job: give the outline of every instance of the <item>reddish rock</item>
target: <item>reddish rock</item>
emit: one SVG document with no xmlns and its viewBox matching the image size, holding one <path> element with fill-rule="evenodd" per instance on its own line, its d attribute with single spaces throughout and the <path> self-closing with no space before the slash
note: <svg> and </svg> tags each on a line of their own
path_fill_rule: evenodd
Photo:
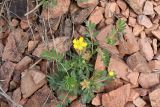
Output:
<svg viewBox="0 0 160 107">
<path fill-rule="evenodd" d="M 157 46 L 158 48 L 157 43 L 157 39 L 153 39 L 152 42 L 152 43 L 154 54 L 157 54 Z"/>
<path fill-rule="evenodd" d="M 158 14 L 160 17 L 160 5 L 159 5 L 154 8 L 154 9 Z"/>
<path fill-rule="evenodd" d="M 23 98 L 27 98 L 29 97 L 36 91 L 43 86 L 46 82 L 45 74 L 44 74 L 37 70 L 27 70 L 24 72 L 22 72 L 21 81 L 21 89 L 23 96 Z"/>
<path fill-rule="evenodd" d="M 69 107 L 87 107 L 87 106 L 81 103 L 77 100 L 76 100 L 74 101 L 73 101 Z"/>
<path fill-rule="evenodd" d="M 53 18 L 52 19 L 59 17 L 60 17 L 68 11 L 70 4 L 71 1 L 69 0 L 57 0 L 57 2 L 55 6 L 54 7 L 50 7 L 43 9 L 42 14 L 41 12 L 41 17 L 42 17 L 46 20 Z"/>
<path fill-rule="evenodd" d="M 140 88 L 135 88 L 134 90 L 139 93 L 140 96 L 146 96 L 148 94 L 149 90 L 148 89 Z"/>
<path fill-rule="evenodd" d="M 137 53 L 135 53 L 132 55 L 128 57 L 127 62 L 127 63 L 132 70 L 136 72 L 145 72 L 143 73 L 151 72 L 151 69 L 150 69 L 146 60 L 138 51 Z"/>
<path fill-rule="evenodd" d="M 159 41 L 160 39 L 160 29 L 156 30 L 153 30 L 152 33 Z"/>
<path fill-rule="evenodd" d="M 41 88 L 41 89 L 34 93 L 33 97 L 32 95 L 31 97 L 24 106 L 25 107 L 44 107 L 42 106 L 47 107 L 51 107 L 51 91 L 47 85 L 46 85 Z"/>
<path fill-rule="evenodd" d="M 2 59 L 6 61 L 7 60 L 15 62 L 19 62 L 22 58 L 22 54 L 25 50 L 25 49 L 27 46 L 28 41 L 29 37 L 26 32 L 23 32 L 23 30 L 18 28 L 16 29 L 10 33 L 7 39 L 7 42 L 5 47 L 4 50 L 2 57 Z"/>
<path fill-rule="evenodd" d="M 130 18 L 129 17 L 129 8 L 126 9 L 126 10 L 121 13 L 125 18 Z M 126 19 L 126 20 L 127 20 L 128 19 Z"/>
<path fill-rule="evenodd" d="M 54 41 L 50 41 L 48 44 L 48 46 L 50 50 L 54 48 L 57 52 L 62 53 L 63 53 L 69 50 L 71 43 L 70 45 L 71 41 L 70 42 L 69 37 L 57 37 L 59 38 L 55 38 Z M 47 48 L 45 44 L 44 43 L 40 43 L 42 44 L 39 44 L 37 48 L 36 48 L 32 54 L 38 57 L 40 57 L 40 55 L 41 55 L 43 51 L 47 50 Z"/>
<path fill-rule="evenodd" d="M 97 58 L 95 64 L 95 70 L 97 71 L 101 71 L 102 69 L 102 71 L 106 69 L 106 68 L 103 61 L 102 60 L 101 54 L 100 56 L 98 53 Z"/>
<path fill-rule="evenodd" d="M 127 76 L 130 82 L 131 83 L 136 86 L 138 85 L 138 82 L 139 72 L 132 72 L 127 75 L 129 76 Z"/>
<path fill-rule="evenodd" d="M 126 62 L 122 62 L 124 61 L 119 58 L 115 56 L 113 56 L 110 58 L 110 62 L 108 68 L 109 72 L 111 70 L 115 72 L 116 73 L 116 77 L 119 78 L 121 78 L 128 81 L 127 75 L 130 74 L 128 73 L 133 71 L 124 63 Z"/>
<path fill-rule="evenodd" d="M 143 13 L 146 15 L 153 15 L 154 13 L 153 6 L 153 2 L 149 1 L 146 1 L 144 6 Z"/>
<path fill-rule="evenodd" d="M 144 30 L 144 26 L 142 26 L 138 24 L 136 24 L 133 29 L 133 32 L 134 36 L 139 36 L 140 33 Z"/>
<path fill-rule="evenodd" d="M 125 32 L 127 33 L 124 35 L 124 39 L 126 40 L 121 40 L 119 45 L 118 46 L 119 51 L 122 56 L 124 56 L 126 54 L 131 54 L 137 52 L 139 49 L 139 45 L 135 45 L 135 44 L 139 44 L 138 43 L 134 35 L 133 34 L 132 29 L 130 27 L 126 26 Z"/>
<path fill-rule="evenodd" d="M 142 11 L 143 5 L 145 1 L 146 0 L 125 0 L 133 10 L 134 12 L 138 14 L 142 14 Z"/>
<path fill-rule="evenodd" d="M 29 20 L 21 20 L 20 24 L 21 28 L 25 30 L 29 28 L 31 25 L 30 26 L 31 22 L 30 24 Z"/>
<path fill-rule="evenodd" d="M 151 45 L 146 37 L 145 32 L 141 32 L 141 39 L 139 39 L 140 51 L 145 58 L 149 61 L 153 59 L 154 55 L 153 50 L 151 46 Z"/>
<path fill-rule="evenodd" d="M 96 26 L 99 22 L 100 24 L 100 21 L 104 20 L 103 19 L 104 8 L 100 7 L 96 7 L 95 9 L 91 14 L 88 20 L 92 23 L 96 24 Z"/>
<path fill-rule="evenodd" d="M 6 62 L 1 66 L 0 71 L 0 80 L 4 80 L 2 81 L 1 82 L 2 86 L 1 86 L 4 91 L 7 92 L 9 87 L 9 83 L 10 83 L 14 70 L 15 66 L 15 64 L 11 62 L 6 61 L 8 62 Z"/>
<path fill-rule="evenodd" d="M 34 50 L 38 44 L 38 41 L 29 41 L 28 44 L 28 52 L 30 52 Z"/>
<path fill-rule="evenodd" d="M 15 69 L 15 70 L 20 71 L 22 71 L 28 68 L 29 64 L 33 61 L 32 60 L 30 57 L 26 56 L 21 60 L 21 61 L 16 64 Z"/>
<path fill-rule="evenodd" d="M 136 23 L 136 19 L 132 17 L 129 17 L 128 24 L 130 26 L 135 27 Z"/>
<path fill-rule="evenodd" d="M 116 11 L 117 4 L 115 2 L 111 2 L 106 4 L 105 13 L 105 17 L 106 19 L 113 16 L 113 15 Z"/>
<path fill-rule="evenodd" d="M 97 6 L 97 5 L 99 1 L 97 0 L 90 0 L 84 1 L 78 0 L 77 3 L 79 7 L 85 8 L 89 7 L 93 7 Z"/>
<path fill-rule="evenodd" d="M 152 71 L 159 71 L 160 69 L 160 61 L 156 60 L 153 60 L 149 62 L 149 65 Z"/>
<path fill-rule="evenodd" d="M 160 96 L 159 98 L 160 94 L 160 89 L 157 89 L 155 90 L 149 94 L 149 96 L 152 107 L 159 107 L 160 103 Z"/>
<path fill-rule="evenodd" d="M 12 97 L 13 101 L 17 102 L 15 103 L 20 103 L 21 97 L 21 90 L 22 89 L 18 88 L 17 89 L 13 91 L 13 93 Z"/>
<path fill-rule="evenodd" d="M 159 74 L 155 73 L 141 73 L 138 80 L 139 84 L 144 88 L 150 88 L 157 84 L 159 84 L 160 80 L 159 79 Z"/>
<path fill-rule="evenodd" d="M 137 98 L 132 102 L 138 107 L 143 107 L 147 104 L 146 103 L 142 98 L 139 97 Z"/>
<path fill-rule="evenodd" d="M 124 11 L 127 9 L 127 4 L 122 0 L 117 0 L 117 3 L 121 10 Z"/>
<path fill-rule="evenodd" d="M 18 26 L 19 22 L 17 19 L 12 19 L 12 20 L 10 25 L 14 27 Z"/>
<path fill-rule="evenodd" d="M 133 89 L 130 90 L 130 95 L 128 100 L 130 101 L 134 101 L 135 99 L 139 97 L 139 93 L 137 92 Z"/>
<path fill-rule="evenodd" d="M 127 102 L 124 107 L 137 107 L 131 102 Z"/>
<path fill-rule="evenodd" d="M 101 105 L 101 100 L 100 95 L 97 94 L 96 97 L 95 96 L 92 100 L 92 105 L 99 106 Z"/>
<path fill-rule="evenodd" d="M 122 86 L 123 86 L 123 81 L 119 79 L 116 79 L 110 82 L 111 83 L 106 83 L 106 85 L 101 89 L 107 92 L 113 91 L 114 90 Z"/>
<path fill-rule="evenodd" d="M 151 21 L 147 16 L 143 15 L 139 15 L 137 19 L 139 24 L 145 26 L 147 28 L 151 28 L 153 25 Z"/>
<path fill-rule="evenodd" d="M 112 53 L 115 54 L 119 54 L 119 53 L 116 47 L 108 44 L 106 42 L 106 38 L 108 35 L 106 34 L 110 33 L 113 26 L 114 25 L 110 25 L 108 26 L 107 26 L 100 31 L 96 37 L 97 41 L 98 40 L 100 47 L 106 49 Z"/>
<path fill-rule="evenodd" d="M 115 90 L 108 93 L 102 95 L 102 105 L 105 107 L 124 107 L 124 106 L 128 101 L 128 99 L 130 95 L 130 84 L 126 84 L 128 85 L 125 85 Z"/>
</svg>

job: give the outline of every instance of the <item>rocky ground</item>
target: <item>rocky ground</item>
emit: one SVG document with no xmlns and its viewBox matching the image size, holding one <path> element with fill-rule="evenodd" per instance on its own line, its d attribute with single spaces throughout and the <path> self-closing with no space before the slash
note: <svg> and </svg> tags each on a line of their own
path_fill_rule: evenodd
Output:
<svg viewBox="0 0 160 107">
<path fill-rule="evenodd" d="M 108 68 L 108 70 L 115 70 L 117 77 L 115 80 L 103 87 L 102 92 L 98 94 L 92 101 L 90 106 L 105 107 L 160 107 L 160 79 L 159 75 L 160 71 L 160 30 L 159 26 L 160 20 L 160 0 L 88 0 L 84 2 L 78 3 L 72 0 L 58 0 L 54 8 L 47 8 L 37 7 L 37 3 L 33 0 L 28 1 L 24 0 L 17 0 L 12 2 L 10 8 L 5 0 L 1 0 L 0 9 L 1 7 L 0 28 L 0 56 L 1 60 L 0 67 L 0 80 L 1 84 L 0 93 L 1 94 L 0 107 L 55 107 L 56 102 L 52 92 L 47 83 L 46 77 L 50 68 L 49 63 L 45 60 L 41 59 L 40 54 L 46 49 L 50 49 L 55 48 L 61 52 L 65 52 L 70 48 L 69 39 L 78 36 L 83 35 L 86 30 L 84 23 L 87 20 L 96 24 L 96 27 L 99 32 L 97 39 L 101 47 L 107 49 L 112 54 Z M 115 22 L 119 18 L 126 21 L 126 27 L 123 41 L 118 41 L 115 46 L 106 44 L 105 39 L 107 35 L 111 30 Z M 72 103 L 69 107 L 88 107 L 88 105 L 84 105 L 78 102 L 77 98 L 71 97 Z M 102 68 L 103 64 L 98 56 L 97 58 L 95 68 Z"/>
</svg>

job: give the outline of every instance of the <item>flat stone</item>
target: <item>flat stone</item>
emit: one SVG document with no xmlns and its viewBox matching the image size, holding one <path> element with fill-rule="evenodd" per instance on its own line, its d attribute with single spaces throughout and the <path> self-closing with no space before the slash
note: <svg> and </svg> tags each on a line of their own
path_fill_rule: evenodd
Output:
<svg viewBox="0 0 160 107">
<path fill-rule="evenodd" d="M 146 60 L 138 51 L 137 53 L 135 53 L 132 55 L 128 57 L 127 62 L 128 65 L 133 71 L 138 72 L 143 72 L 144 73 L 151 72 L 151 69 L 150 69 Z"/>
<path fill-rule="evenodd" d="M 144 6 L 143 13 L 146 15 L 153 15 L 154 13 L 153 7 L 153 3 L 150 1 L 146 1 Z"/>
<path fill-rule="evenodd" d="M 139 15 L 137 19 L 138 23 L 141 25 L 145 26 L 147 28 L 151 28 L 153 25 L 151 21 L 147 16 L 143 15 Z"/>
<path fill-rule="evenodd" d="M 102 95 L 102 105 L 105 107 L 124 107 L 124 106 L 127 102 L 130 95 L 130 84 L 126 84 L 128 85 L 125 85 L 119 88 L 108 93 Z"/>
<path fill-rule="evenodd" d="M 141 73 L 139 77 L 138 82 L 143 88 L 150 88 L 158 84 L 159 84 L 160 80 L 159 79 L 159 74 L 157 73 Z"/>
<path fill-rule="evenodd" d="M 160 17 L 160 5 L 159 5 L 154 8 L 154 9 L 158 14 Z"/>
<path fill-rule="evenodd" d="M 152 33 L 159 41 L 160 39 L 160 29 L 156 30 L 153 30 Z"/>
<path fill-rule="evenodd" d="M 159 98 L 160 94 L 160 89 L 157 89 L 155 90 L 149 94 L 149 96 L 152 107 L 159 107 L 160 103 L 160 96 Z"/>
<path fill-rule="evenodd" d="M 160 71 L 160 61 L 158 60 L 153 60 L 149 62 L 149 65 L 152 71 Z"/>
<path fill-rule="evenodd" d="M 139 97 L 132 102 L 138 107 L 143 107 L 147 104 L 146 103 L 142 98 Z"/>
</svg>

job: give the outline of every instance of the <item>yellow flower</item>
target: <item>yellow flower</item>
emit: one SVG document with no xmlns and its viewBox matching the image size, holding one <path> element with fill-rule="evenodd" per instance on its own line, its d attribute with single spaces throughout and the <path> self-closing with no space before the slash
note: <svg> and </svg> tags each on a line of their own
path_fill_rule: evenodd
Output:
<svg viewBox="0 0 160 107">
<path fill-rule="evenodd" d="M 89 88 L 90 82 L 86 80 L 84 80 L 84 81 L 80 83 L 82 87 L 82 90 L 88 88 Z"/>
<path fill-rule="evenodd" d="M 85 38 L 81 37 L 78 39 L 74 39 L 73 41 L 73 45 L 76 50 L 80 50 L 81 52 L 85 47 L 86 49 L 87 44 L 84 40 L 84 39 Z"/>
<path fill-rule="evenodd" d="M 113 71 L 109 71 L 108 74 L 110 77 L 114 77 L 115 76 L 115 72 Z"/>
</svg>

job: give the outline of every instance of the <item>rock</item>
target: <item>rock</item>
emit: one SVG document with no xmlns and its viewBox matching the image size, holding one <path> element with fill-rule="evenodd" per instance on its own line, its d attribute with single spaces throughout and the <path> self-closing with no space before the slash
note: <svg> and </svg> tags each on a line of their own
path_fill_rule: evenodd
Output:
<svg viewBox="0 0 160 107">
<path fill-rule="evenodd" d="M 129 16 L 129 8 L 126 9 L 126 10 L 121 13 L 125 18 L 128 18 Z"/>
<path fill-rule="evenodd" d="M 111 70 L 115 72 L 116 73 L 116 77 L 119 78 L 121 78 L 128 81 L 127 75 L 130 74 L 128 73 L 133 71 L 124 63 L 126 62 L 122 62 L 124 61 L 119 58 L 115 56 L 113 56 L 110 58 L 110 62 L 108 68 L 109 72 Z"/>
<path fill-rule="evenodd" d="M 69 107 L 87 107 L 87 106 L 81 103 L 77 100 L 76 100 L 74 101 L 73 101 Z"/>
<path fill-rule="evenodd" d="M 88 7 L 90 8 L 79 9 L 74 12 L 73 12 L 71 17 L 72 19 L 75 24 L 80 24 L 84 22 L 89 16 L 94 9 L 94 7 Z"/>
<path fill-rule="evenodd" d="M 141 39 L 139 39 L 140 51 L 145 58 L 149 61 L 153 59 L 154 55 L 153 50 L 151 46 L 151 45 L 146 37 L 145 32 L 141 32 Z"/>
<path fill-rule="evenodd" d="M 25 107 L 44 107 L 42 106 L 47 107 L 51 107 L 51 91 L 47 85 L 44 86 L 36 92 L 35 92 L 33 96 L 31 96 L 31 97 L 24 106 Z"/>
<path fill-rule="evenodd" d="M 0 57 L 2 57 L 4 49 L 4 45 L 0 42 Z"/>
<path fill-rule="evenodd" d="M 129 17 L 128 24 L 130 26 L 135 27 L 136 23 L 136 19 L 132 17 Z"/>
<path fill-rule="evenodd" d="M 159 71 L 160 69 L 160 61 L 156 60 L 153 60 L 149 62 L 149 65 L 152 71 Z"/>
<path fill-rule="evenodd" d="M 132 72 L 127 75 L 127 76 L 130 82 L 131 83 L 136 86 L 138 85 L 138 82 L 139 72 Z"/>
<path fill-rule="evenodd" d="M 29 20 L 28 21 L 26 20 L 21 20 L 20 25 L 20 27 L 24 30 L 25 30 L 29 28 L 31 24 Z"/>
<path fill-rule="evenodd" d="M 29 37 L 26 32 L 23 32 L 23 30 L 18 28 L 16 29 L 10 33 L 7 39 L 7 42 L 5 47 L 4 50 L 2 57 L 2 59 L 6 61 L 7 60 L 15 62 L 19 62 L 22 58 L 22 54 L 25 50 L 25 49 L 27 46 L 28 41 Z"/>
<path fill-rule="evenodd" d="M 141 25 L 145 26 L 147 28 L 151 28 L 153 25 L 151 21 L 147 16 L 143 15 L 139 15 L 137 19 L 138 23 Z"/>
<path fill-rule="evenodd" d="M 101 71 L 102 69 L 102 71 L 106 69 L 106 68 L 103 61 L 102 60 L 101 54 L 100 56 L 98 53 L 97 58 L 95 64 L 95 70 L 97 71 Z"/>
<path fill-rule="evenodd" d="M 154 8 L 154 9 L 158 14 L 160 17 L 160 5 L 159 5 Z"/>
<path fill-rule="evenodd" d="M 158 48 L 157 43 L 157 39 L 153 39 L 152 42 L 153 49 L 155 56 L 157 53 L 157 46 Z"/>
<path fill-rule="evenodd" d="M 147 104 L 146 103 L 142 98 L 139 97 L 132 102 L 138 107 L 143 107 Z"/>
<path fill-rule="evenodd" d="M 14 27 L 18 26 L 19 22 L 17 19 L 12 19 L 11 23 L 9 24 Z"/>
<path fill-rule="evenodd" d="M 124 39 L 126 40 L 122 40 L 118 41 L 120 42 L 118 46 L 118 49 L 122 57 L 123 56 L 127 54 L 131 54 L 136 52 L 139 51 L 139 45 L 135 45 L 135 44 L 139 44 L 138 43 L 134 35 L 133 34 L 132 29 L 130 27 L 126 26 L 126 28 L 124 32 L 125 32 Z"/>
<path fill-rule="evenodd" d="M 105 13 L 105 17 L 106 19 L 112 17 L 113 15 L 116 11 L 117 4 L 115 2 L 111 2 L 106 4 Z"/>
<path fill-rule="evenodd" d="M 160 94 L 160 89 L 157 89 L 155 90 L 149 94 L 149 96 L 152 107 L 159 107 L 160 103 L 160 96 L 159 98 Z"/>
<path fill-rule="evenodd" d="M 121 10 L 124 11 L 127 9 L 127 4 L 122 0 L 117 0 L 117 3 Z"/>
<path fill-rule="evenodd" d="M 133 10 L 134 12 L 138 14 L 142 14 L 142 12 L 143 4 L 145 0 L 125 0 Z"/>
<path fill-rule="evenodd" d="M 137 107 L 131 102 L 127 102 L 124 107 Z"/>
<path fill-rule="evenodd" d="M 82 8 L 93 7 L 97 6 L 99 1 L 97 0 L 90 0 L 84 1 L 78 0 L 77 2 L 78 6 Z"/>
<path fill-rule="evenodd" d="M 15 69 L 15 70 L 20 71 L 22 71 L 28 68 L 29 64 L 33 61 L 32 60 L 30 57 L 26 56 L 21 60 L 21 61 L 16 64 Z"/>
<path fill-rule="evenodd" d="M 10 82 L 14 71 L 15 65 L 14 63 L 7 61 L 1 66 L 0 71 L 0 80 L 4 80 L 2 81 L 1 82 L 2 86 L 1 84 L 2 89 L 6 92 L 8 91 L 9 85 Z"/>
<path fill-rule="evenodd" d="M 29 41 L 28 44 L 28 52 L 30 52 L 34 50 L 38 44 L 38 41 L 34 40 L 36 41 Z"/>
<path fill-rule="evenodd" d="M 108 33 L 110 33 L 112 29 L 113 25 L 108 25 L 110 26 L 107 26 L 100 31 L 96 37 L 97 41 L 98 40 L 100 47 L 106 49 L 112 53 L 115 54 L 119 54 L 119 53 L 116 47 L 108 44 L 106 42 L 106 38 L 108 35 Z"/>
<path fill-rule="evenodd" d="M 139 36 L 140 33 L 144 30 L 144 26 L 142 26 L 138 24 L 136 24 L 133 29 L 133 32 L 134 36 Z"/>
<path fill-rule="evenodd" d="M 24 72 L 22 72 L 21 81 L 21 89 L 23 96 L 23 98 L 27 98 L 31 96 L 34 92 L 40 88 L 46 83 L 45 76 L 44 74 L 37 70 L 27 70 Z"/>
<path fill-rule="evenodd" d="M 143 13 L 143 14 L 148 15 L 153 15 L 154 13 L 153 7 L 153 3 L 150 1 L 146 1 L 144 6 Z"/>
<path fill-rule="evenodd" d="M 88 21 L 89 20 L 92 24 L 93 23 L 97 25 L 99 23 L 101 23 L 99 22 L 103 20 L 103 16 L 104 10 L 102 7 L 99 7 L 97 6 L 94 11 L 93 11 L 89 17 Z"/>
<path fill-rule="evenodd" d="M 151 69 L 150 69 L 146 60 L 139 52 L 137 52 L 132 55 L 128 57 L 127 62 L 128 66 L 134 71 L 137 72 L 143 72 L 144 73 L 151 72 Z"/>
<path fill-rule="evenodd" d="M 153 34 L 152 31 L 154 31 L 158 29 L 159 25 L 160 24 L 155 24 L 150 28 L 146 28 L 145 31 L 146 34 Z"/>
<path fill-rule="evenodd" d="M 135 88 L 134 90 L 139 93 L 140 96 L 146 96 L 148 94 L 149 90 L 148 89 L 140 88 Z"/>
<path fill-rule="evenodd" d="M 14 102 L 19 103 L 21 99 L 21 90 L 22 89 L 18 88 L 17 89 L 13 91 L 13 93 L 12 97 L 13 101 L 16 101 Z"/>
<path fill-rule="evenodd" d="M 150 88 L 157 84 L 159 84 L 160 80 L 159 79 L 159 74 L 155 73 L 141 73 L 139 77 L 138 82 L 143 88 Z"/>
<path fill-rule="evenodd" d="M 159 41 L 160 39 L 160 29 L 152 31 L 152 33 Z"/>
<path fill-rule="evenodd" d="M 101 104 L 100 94 L 99 96 L 97 93 L 96 98 L 95 96 L 92 100 L 92 105 L 96 106 L 100 106 Z"/>
<path fill-rule="evenodd" d="M 124 107 L 124 106 L 128 100 L 128 99 L 130 95 L 130 84 L 126 84 L 128 85 L 125 85 L 119 88 L 108 93 L 102 95 L 102 105 L 105 107 Z"/>
<path fill-rule="evenodd" d="M 130 95 L 128 100 L 130 101 L 134 101 L 135 99 L 139 97 L 139 93 L 137 92 L 133 89 L 130 90 Z"/>
<path fill-rule="evenodd" d="M 115 90 L 120 87 L 123 86 L 123 81 L 119 79 L 116 79 L 112 81 L 111 82 L 106 84 L 103 88 L 103 89 L 105 92 L 109 92 Z"/>
<path fill-rule="evenodd" d="M 70 41 L 69 37 L 57 37 L 59 38 L 55 38 L 52 42 L 51 40 L 48 44 L 49 50 L 53 49 L 54 48 L 57 52 L 62 53 L 63 53 L 69 50 L 71 41 Z M 47 50 L 47 48 L 45 44 L 44 43 L 40 43 L 42 44 L 39 44 L 37 48 L 36 48 L 32 54 L 38 57 L 40 57 L 40 55 L 41 55 L 43 51 Z"/>
<path fill-rule="evenodd" d="M 58 17 L 60 17 L 68 11 L 70 4 L 71 1 L 69 0 L 57 0 L 57 2 L 55 6 L 46 8 L 44 9 L 43 10 L 41 14 L 42 15 L 40 16 L 46 20 L 50 19 L 54 19 Z"/>
</svg>

